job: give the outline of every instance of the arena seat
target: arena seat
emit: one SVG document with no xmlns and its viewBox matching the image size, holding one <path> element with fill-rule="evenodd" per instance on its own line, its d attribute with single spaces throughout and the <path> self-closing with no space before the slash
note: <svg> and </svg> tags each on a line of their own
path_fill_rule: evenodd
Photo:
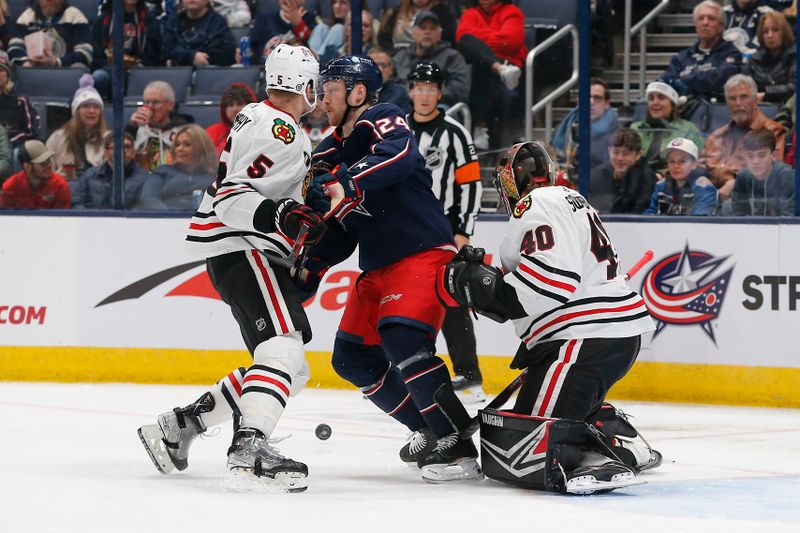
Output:
<svg viewBox="0 0 800 533">
<path fill-rule="evenodd" d="M 231 83 L 240 82 L 246 84 L 258 94 L 258 87 L 262 69 L 259 65 L 251 67 L 210 67 L 198 68 L 195 73 L 193 93 L 187 100 L 193 102 L 219 102 L 223 92 Z"/>
<path fill-rule="evenodd" d="M 69 4 L 74 7 L 78 8 L 86 17 L 91 25 L 97 20 L 98 16 L 98 0 L 69 0 Z"/>
<path fill-rule="evenodd" d="M 249 36 L 251 28 L 249 25 L 244 27 L 236 28 L 231 28 L 231 31 L 234 37 L 235 42 L 237 43 L 237 47 L 242 37 Z"/>
<path fill-rule="evenodd" d="M 136 110 L 140 105 L 137 103 L 126 103 L 124 106 L 123 114 L 126 125 L 131 116 Z M 113 106 L 108 102 L 104 107 L 103 113 L 106 120 L 107 125 L 112 128 L 113 122 Z"/>
<path fill-rule="evenodd" d="M 192 67 L 135 67 L 130 70 L 128 76 L 128 85 L 126 93 L 126 102 L 137 101 L 141 101 L 142 96 L 146 85 L 152 81 L 160 80 L 169 83 L 175 92 L 176 102 L 181 102 L 185 101 L 192 82 Z"/>
<path fill-rule="evenodd" d="M 41 67 L 37 68 L 16 68 L 16 85 L 19 92 L 33 101 L 53 103 L 69 104 L 79 86 L 79 78 L 88 71 L 82 68 L 52 67 Z"/>
<path fill-rule="evenodd" d="M 178 107 L 177 112 L 181 114 L 186 114 L 193 117 L 195 123 L 205 128 L 215 123 L 220 122 L 220 107 L 216 104 L 192 103 L 184 103 Z"/>
<path fill-rule="evenodd" d="M 27 8 L 31 6 L 33 0 L 8 0 L 7 2 L 10 14 L 13 15 L 13 19 L 16 20 Z"/>
<path fill-rule="evenodd" d="M 538 24 L 544 26 L 559 27 L 569 24 L 578 24 L 578 0 L 560 0 L 556 1 L 548 0 L 518 0 L 516 3 L 527 19 L 528 18 L 536 20 Z"/>
</svg>

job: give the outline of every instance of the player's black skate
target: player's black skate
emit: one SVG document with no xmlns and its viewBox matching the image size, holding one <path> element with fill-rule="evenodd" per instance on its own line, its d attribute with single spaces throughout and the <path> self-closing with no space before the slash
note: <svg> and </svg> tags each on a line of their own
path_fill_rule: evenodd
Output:
<svg viewBox="0 0 800 533">
<path fill-rule="evenodd" d="M 486 401 L 486 396 L 482 385 L 482 381 L 478 379 L 474 379 L 464 375 L 456 374 L 452 380 L 452 386 L 460 400 L 465 404 L 480 403 Z"/>
<path fill-rule="evenodd" d="M 289 492 L 301 492 L 307 489 L 308 468 L 305 464 L 287 458 L 281 455 L 276 448 L 270 446 L 269 441 L 260 430 L 252 428 L 242 428 L 234 434 L 233 440 L 228 452 L 228 468 L 235 472 L 251 473 L 270 482 Z"/>
<path fill-rule="evenodd" d="M 661 465 L 663 458 L 662 454 L 652 448 L 649 444 L 630 422 L 626 414 L 609 403 L 604 403 L 598 413 L 593 425 L 599 429 L 605 437 L 605 442 L 626 465 L 635 467 L 639 471 L 654 469 Z"/>
<path fill-rule="evenodd" d="M 194 403 L 184 408 L 176 408 L 157 417 L 157 423 L 140 427 L 138 433 L 141 441 L 157 469 L 163 474 L 167 474 L 176 469 L 183 472 L 188 466 L 188 455 L 191 444 L 196 437 L 207 430 L 200 417 L 200 413 L 211 411 L 214 406 L 214 400 L 211 393 L 206 393 Z"/>
<path fill-rule="evenodd" d="M 424 427 L 412 433 L 407 443 L 401 449 L 399 453 L 400 458 L 410 467 L 417 467 L 419 458 L 424 456 L 433 451 L 436 446 L 437 442 L 435 434 L 428 427 Z"/>
<path fill-rule="evenodd" d="M 477 461 L 478 452 L 471 438 L 464 439 L 457 432 L 437 440 L 436 447 L 429 453 L 420 457 L 417 464 L 422 471 L 422 478 L 431 483 L 441 483 L 446 482 L 483 479 L 484 475 Z"/>
<path fill-rule="evenodd" d="M 578 467 L 568 472 L 563 472 L 565 488 L 567 493 L 580 495 L 599 494 L 606 493 L 616 489 L 646 483 L 638 479 L 633 468 L 615 460 L 602 457 L 596 464 L 586 464 Z"/>
</svg>

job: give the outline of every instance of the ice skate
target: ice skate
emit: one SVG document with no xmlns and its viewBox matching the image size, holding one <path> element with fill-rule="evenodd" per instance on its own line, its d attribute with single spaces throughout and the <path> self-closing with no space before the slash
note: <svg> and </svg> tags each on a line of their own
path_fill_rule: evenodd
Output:
<svg viewBox="0 0 800 533">
<path fill-rule="evenodd" d="M 609 492 L 616 489 L 643 484 L 647 482 L 638 479 L 633 469 L 615 460 L 608 460 L 601 464 L 580 466 L 564 475 L 566 493 L 581 495 L 600 494 Z"/>
<path fill-rule="evenodd" d="M 204 396 L 197 402 L 185 408 L 176 408 L 157 417 L 157 423 L 140 427 L 138 433 L 141 441 L 157 469 L 163 474 L 167 474 L 176 469 L 183 472 L 188 466 L 188 455 L 191 444 L 196 437 L 205 432 L 206 428 L 199 416 L 199 412 L 204 412 L 203 404 Z"/>
<path fill-rule="evenodd" d="M 418 460 L 418 465 L 422 472 L 422 478 L 426 481 L 432 483 L 439 483 L 472 480 L 480 480 L 485 477 L 477 461 L 478 452 L 471 438 L 463 439 L 457 432 L 437 440 L 434 450 Z"/>
<path fill-rule="evenodd" d="M 625 464 L 633 466 L 639 471 L 650 470 L 659 467 L 663 460 L 661 453 L 653 449 L 640 433 L 633 426 L 624 412 L 608 403 L 604 403 L 601 408 L 593 425 L 599 429 L 606 438 L 606 442 Z"/>
<path fill-rule="evenodd" d="M 228 452 L 228 460 L 227 465 L 230 470 L 237 473 L 252 474 L 265 480 L 272 480 L 275 485 L 289 492 L 301 492 L 307 489 L 308 467 L 304 464 L 287 458 L 281 455 L 276 448 L 270 446 L 269 441 L 260 430 L 252 428 L 243 428 L 236 432 Z"/>
<path fill-rule="evenodd" d="M 433 451 L 436 445 L 437 441 L 436 437 L 432 431 L 427 427 L 423 427 L 411 434 L 406 444 L 401 449 L 399 453 L 400 459 L 406 463 L 409 467 L 417 467 L 418 459 Z"/>
<path fill-rule="evenodd" d="M 459 399 L 465 404 L 471 404 L 482 403 L 487 399 L 481 381 L 468 378 L 467 376 L 461 375 L 455 375 L 452 381 L 452 385 Z"/>
</svg>

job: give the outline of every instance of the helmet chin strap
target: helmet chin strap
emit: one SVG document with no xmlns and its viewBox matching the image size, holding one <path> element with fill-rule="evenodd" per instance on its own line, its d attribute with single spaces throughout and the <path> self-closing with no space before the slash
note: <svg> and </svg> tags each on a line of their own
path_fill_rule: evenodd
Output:
<svg viewBox="0 0 800 533">
<path fill-rule="evenodd" d="M 309 113 L 313 112 L 317 105 L 318 101 L 316 90 L 316 86 L 315 88 L 312 81 L 308 81 L 304 87 L 302 95 L 305 103 L 310 109 L 300 116 L 303 116 Z M 307 89 L 310 83 L 312 87 L 312 91 L 314 95 L 314 99 L 313 102 L 309 101 L 307 94 Z"/>
<path fill-rule="evenodd" d="M 353 89 L 350 89 L 346 94 L 345 102 L 347 107 L 344 114 L 339 126 L 341 127 L 346 123 L 351 111 L 362 107 L 367 104 L 367 100 L 366 96 L 363 103 L 357 106 L 353 106 L 349 104 L 349 97 Z M 355 85 L 352 87 L 355 88 Z"/>
</svg>

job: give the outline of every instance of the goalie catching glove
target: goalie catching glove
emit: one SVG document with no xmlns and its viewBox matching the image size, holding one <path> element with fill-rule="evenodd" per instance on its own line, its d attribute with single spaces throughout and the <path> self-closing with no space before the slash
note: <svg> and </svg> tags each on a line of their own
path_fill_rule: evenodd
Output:
<svg viewBox="0 0 800 533">
<path fill-rule="evenodd" d="M 468 245 L 463 247 L 450 263 L 439 267 L 437 271 L 436 290 L 439 301 L 446 307 L 468 307 L 485 316 L 501 323 L 519 314 L 513 310 L 519 307 L 515 296 L 508 297 L 502 271 L 495 267 L 483 263 L 485 252 L 482 248 L 474 248 Z"/>
</svg>

